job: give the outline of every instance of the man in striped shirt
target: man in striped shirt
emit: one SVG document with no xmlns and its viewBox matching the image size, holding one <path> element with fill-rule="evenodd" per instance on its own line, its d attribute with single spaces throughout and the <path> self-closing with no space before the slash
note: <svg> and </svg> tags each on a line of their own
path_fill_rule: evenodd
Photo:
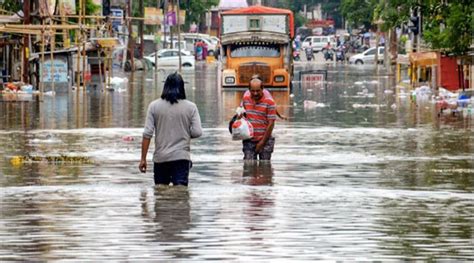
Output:
<svg viewBox="0 0 474 263">
<path fill-rule="evenodd" d="M 260 160 L 270 160 L 273 151 L 275 140 L 272 134 L 276 117 L 276 106 L 272 96 L 264 96 L 263 81 L 257 77 L 251 79 L 249 89 L 250 95 L 244 95 L 242 99 L 242 106 L 245 110 L 247 118 L 252 125 L 254 130 L 254 137 L 251 139 L 243 141 L 244 160 L 256 160 L 258 155 Z"/>
</svg>

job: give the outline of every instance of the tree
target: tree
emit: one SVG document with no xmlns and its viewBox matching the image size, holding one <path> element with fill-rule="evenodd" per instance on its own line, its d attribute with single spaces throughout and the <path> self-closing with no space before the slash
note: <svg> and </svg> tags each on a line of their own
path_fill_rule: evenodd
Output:
<svg viewBox="0 0 474 263">
<path fill-rule="evenodd" d="M 219 4 L 219 0 L 190 0 L 186 1 L 183 1 L 182 5 L 181 7 L 186 10 L 186 23 L 185 27 L 187 28 L 192 22 L 196 22 L 198 24 L 200 23 L 202 15 L 203 15 L 214 6 L 216 6 Z"/>
<path fill-rule="evenodd" d="M 346 20 L 352 27 L 356 28 L 363 27 L 367 29 L 371 28 L 374 19 L 374 11 L 377 5 L 378 0 L 362 0 L 364 1 L 356 0 L 342 0 L 341 7 L 341 11 L 342 15 L 346 18 Z"/>
<path fill-rule="evenodd" d="M 100 6 L 95 4 L 92 0 L 86 0 L 85 5 L 85 14 L 88 15 L 96 14 L 99 10 L 101 8 Z M 79 12 L 80 8 L 79 9 L 80 1 L 76 0 L 76 11 Z"/>
<path fill-rule="evenodd" d="M 17 0 L 4 0 L 0 5 L 1 8 L 7 11 L 16 12 L 22 9 L 22 4 Z"/>
<path fill-rule="evenodd" d="M 465 55 L 471 46 L 474 33 L 473 19 L 474 9 L 472 1 L 468 0 L 452 0 L 448 2 L 428 1 L 434 3 L 428 6 L 422 6 L 423 20 L 423 39 L 434 49 L 440 49 L 443 53 L 457 55 Z"/>
</svg>

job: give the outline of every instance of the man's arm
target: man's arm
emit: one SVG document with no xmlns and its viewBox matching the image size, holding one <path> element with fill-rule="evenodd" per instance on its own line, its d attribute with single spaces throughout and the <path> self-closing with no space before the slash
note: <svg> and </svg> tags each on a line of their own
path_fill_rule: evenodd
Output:
<svg viewBox="0 0 474 263">
<path fill-rule="evenodd" d="M 141 154 L 141 160 L 139 166 L 139 170 L 143 173 L 147 172 L 146 171 L 147 165 L 146 158 L 149 147 L 149 146 L 151 139 L 152 138 L 143 137 L 142 141 Z"/>
</svg>

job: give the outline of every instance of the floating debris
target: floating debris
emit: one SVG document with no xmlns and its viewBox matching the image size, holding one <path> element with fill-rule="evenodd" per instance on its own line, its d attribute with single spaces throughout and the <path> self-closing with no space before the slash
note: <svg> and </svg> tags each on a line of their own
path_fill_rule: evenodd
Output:
<svg viewBox="0 0 474 263">
<path fill-rule="evenodd" d="M 60 155 L 58 156 L 14 156 L 10 158 L 10 161 L 11 165 L 15 166 L 19 166 L 23 164 L 24 163 L 29 163 L 46 162 L 50 164 L 64 164 L 68 163 L 73 164 L 90 164 L 94 163 L 92 159 L 90 157 L 82 156 L 72 156 Z"/>
<path fill-rule="evenodd" d="M 320 108 L 325 107 L 327 106 L 323 103 L 319 103 L 315 101 L 309 100 L 305 100 L 304 103 L 304 107 L 305 109 Z"/>
<path fill-rule="evenodd" d="M 134 137 L 130 136 L 123 136 L 122 139 L 123 141 L 130 142 L 135 140 Z"/>
</svg>

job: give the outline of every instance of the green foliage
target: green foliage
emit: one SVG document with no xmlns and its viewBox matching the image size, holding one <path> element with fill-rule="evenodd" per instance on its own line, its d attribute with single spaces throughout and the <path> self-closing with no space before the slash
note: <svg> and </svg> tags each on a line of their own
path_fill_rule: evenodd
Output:
<svg viewBox="0 0 474 263">
<path fill-rule="evenodd" d="M 376 7 L 378 1 L 374 0 L 362 0 L 364 1 L 356 0 L 342 0 L 341 7 L 341 12 L 342 14 L 350 25 L 355 28 L 361 27 L 365 27 L 366 29 L 370 28 L 374 19 L 374 11 Z"/>
<path fill-rule="evenodd" d="M 411 8 L 417 4 L 417 0 L 392 0 L 388 1 L 382 1 L 378 3 L 376 9 L 380 12 L 374 14 L 375 19 L 380 19 L 385 22 L 381 25 L 381 31 L 386 31 L 390 28 L 396 27 L 401 25 L 409 20 Z"/>
<path fill-rule="evenodd" d="M 407 25 L 413 9 L 421 8 L 422 18 L 422 36 L 424 41 L 434 49 L 439 49 L 448 54 L 461 55 L 466 54 L 472 42 L 474 34 L 474 6 L 472 0 L 452 0 L 448 1 L 430 0 L 421 1 L 415 0 L 342 0 L 341 7 L 341 12 L 347 20 L 351 26 L 358 27 L 364 25 L 367 29 L 376 21 L 384 21 L 381 25 L 381 30 L 386 31 L 391 28 Z"/>
<path fill-rule="evenodd" d="M 186 27 L 188 27 L 193 21 L 197 24 L 199 24 L 201 20 L 201 16 L 205 15 L 206 12 L 214 6 L 216 6 L 219 4 L 219 0 L 189 0 L 188 2 L 183 5 L 182 6 L 183 9 L 186 9 Z"/>
<path fill-rule="evenodd" d="M 93 4 L 95 3 L 91 0 L 86 0 L 85 7 L 86 16 L 87 15 L 91 15 L 95 14 L 99 11 L 101 7 L 99 5 Z M 76 0 L 76 10 L 77 14 L 79 14 L 80 6 L 79 8 L 80 2 L 79 0 Z"/>
<path fill-rule="evenodd" d="M 472 3 L 469 4 L 470 1 L 452 1 L 447 4 L 441 4 L 436 6 L 432 6 L 424 12 L 424 21 L 423 36 L 426 42 L 430 44 L 433 49 L 440 49 L 449 54 L 460 55 L 466 54 L 471 44 L 474 35 L 473 18 L 473 7 Z"/>
<path fill-rule="evenodd" d="M 306 18 L 298 13 L 295 13 L 294 16 L 295 27 L 297 28 L 302 26 L 306 24 L 307 20 Z"/>
<path fill-rule="evenodd" d="M 22 9 L 22 4 L 21 6 L 20 1 L 16 0 L 4 0 L 2 4 L 0 4 L 0 7 L 5 10 L 7 11 L 16 12 Z"/>
</svg>

